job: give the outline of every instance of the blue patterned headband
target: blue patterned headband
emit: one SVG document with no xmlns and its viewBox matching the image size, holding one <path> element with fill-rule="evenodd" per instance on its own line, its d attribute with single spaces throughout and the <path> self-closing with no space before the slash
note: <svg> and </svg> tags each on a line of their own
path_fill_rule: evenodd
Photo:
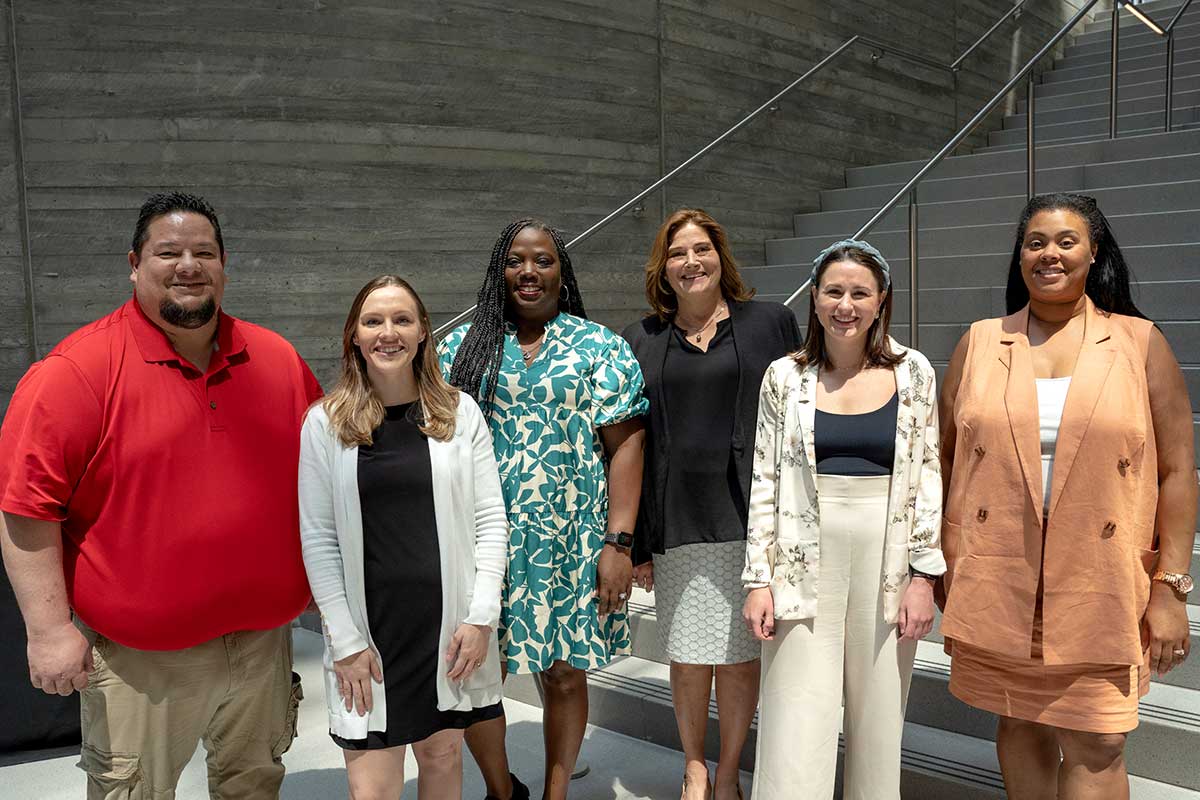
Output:
<svg viewBox="0 0 1200 800">
<path fill-rule="evenodd" d="M 879 264 L 882 270 L 884 278 L 884 291 L 888 290 L 891 284 L 890 271 L 890 266 L 881 253 L 874 246 L 863 240 L 846 239 L 835 242 L 824 249 L 813 259 L 813 268 L 810 280 L 812 285 L 816 286 L 819 267 L 831 253 L 839 249 L 848 248 L 859 250 L 873 257 Z"/>
</svg>

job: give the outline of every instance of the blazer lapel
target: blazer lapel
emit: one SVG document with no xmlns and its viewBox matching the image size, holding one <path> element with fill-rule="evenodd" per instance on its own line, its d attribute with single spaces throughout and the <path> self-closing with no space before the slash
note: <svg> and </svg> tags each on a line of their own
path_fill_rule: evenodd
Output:
<svg viewBox="0 0 1200 800">
<path fill-rule="evenodd" d="M 1087 430 L 1115 358 L 1116 352 L 1110 341 L 1108 318 L 1096 310 L 1091 300 L 1086 300 L 1084 341 L 1079 353 L 1068 392 L 1056 443 L 1049 509 L 1052 513 L 1059 499 L 1082 440 Z"/>
<path fill-rule="evenodd" d="M 1044 505 L 1041 471 L 1040 444 L 1040 427 L 1035 378 L 1027 335 L 1028 311 L 1027 307 L 1005 319 L 1000 341 L 1005 347 L 1001 347 L 1000 360 L 1009 369 L 1004 398 L 1007 416 L 1031 501 L 1040 519 Z"/>
</svg>

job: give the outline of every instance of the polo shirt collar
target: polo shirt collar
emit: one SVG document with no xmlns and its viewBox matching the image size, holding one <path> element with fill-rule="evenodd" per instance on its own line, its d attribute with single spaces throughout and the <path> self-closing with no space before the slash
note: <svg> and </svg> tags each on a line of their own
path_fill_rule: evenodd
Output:
<svg viewBox="0 0 1200 800">
<path fill-rule="evenodd" d="M 173 348 L 167 335 L 144 312 L 135 297 L 128 300 L 126 317 L 141 355 L 146 362 L 177 363 L 190 366 Z M 218 309 L 217 349 L 209 369 L 209 373 L 226 364 L 229 358 L 245 350 L 246 342 L 235 319 Z"/>
</svg>

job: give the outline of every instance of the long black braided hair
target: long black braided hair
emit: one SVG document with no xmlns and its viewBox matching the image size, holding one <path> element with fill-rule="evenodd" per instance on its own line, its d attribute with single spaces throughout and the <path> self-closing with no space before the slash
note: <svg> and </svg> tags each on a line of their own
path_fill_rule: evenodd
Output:
<svg viewBox="0 0 1200 800">
<path fill-rule="evenodd" d="M 1068 210 L 1082 218 L 1087 225 L 1090 240 L 1096 247 L 1095 259 L 1089 270 L 1084 292 L 1100 310 L 1135 317 L 1146 318 L 1132 300 L 1130 271 L 1107 220 L 1091 196 L 1068 193 L 1053 193 L 1034 196 L 1027 204 L 1020 218 L 1007 282 L 1006 297 L 1007 313 L 1012 314 L 1024 307 L 1029 301 L 1029 293 L 1021 271 L 1021 253 L 1028 223 L 1035 214 L 1042 211 Z"/>
<path fill-rule="evenodd" d="M 482 285 L 477 296 L 477 306 L 470 327 L 458 349 L 450 373 L 449 382 L 474 398 L 489 417 L 493 410 L 497 381 L 503 353 L 506 315 L 506 299 L 505 262 L 514 239 L 525 228 L 532 227 L 549 235 L 554 243 L 560 265 L 561 283 L 567 295 L 564 299 L 560 292 L 559 310 L 581 318 L 587 318 L 569 255 L 560 234 L 552 227 L 536 219 L 527 218 L 512 222 L 501 233 L 495 243 Z"/>
</svg>

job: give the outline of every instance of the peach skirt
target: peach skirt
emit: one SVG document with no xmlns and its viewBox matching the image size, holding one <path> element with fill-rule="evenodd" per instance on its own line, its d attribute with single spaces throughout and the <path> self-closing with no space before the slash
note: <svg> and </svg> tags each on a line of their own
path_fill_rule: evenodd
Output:
<svg viewBox="0 0 1200 800">
<path fill-rule="evenodd" d="M 1103 664 L 1044 665 L 1041 651 L 1041 617 L 1039 612 L 1035 619 L 1031 658 L 1022 659 L 955 641 L 951 644 L 951 674 L 949 687 L 952 694 L 969 705 L 1001 715 L 1065 729 L 1096 733 L 1125 733 L 1137 727 L 1139 698 L 1150 690 L 1149 650 L 1142 666 Z"/>
</svg>

